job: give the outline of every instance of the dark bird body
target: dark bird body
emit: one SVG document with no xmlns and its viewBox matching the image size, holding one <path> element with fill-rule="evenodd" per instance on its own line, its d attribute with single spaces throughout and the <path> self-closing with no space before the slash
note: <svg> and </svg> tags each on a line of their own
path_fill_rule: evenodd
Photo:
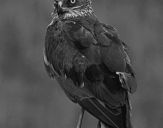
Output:
<svg viewBox="0 0 163 128">
<path fill-rule="evenodd" d="M 131 66 L 130 60 L 126 49 L 126 44 L 121 41 L 118 36 L 116 30 L 112 27 L 99 22 L 95 15 L 93 13 L 88 15 L 72 17 L 63 18 L 63 9 L 62 11 L 58 9 L 61 12 L 57 12 L 58 14 L 62 13 L 61 17 L 60 15 L 54 18 L 51 24 L 48 26 L 46 35 L 45 44 L 45 51 L 44 56 L 45 66 L 48 73 L 53 79 L 55 77 L 68 97 L 74 102 L 78 104 L 102 122 L 106 127 L 111 128 L 131 128 L 130 117 L 130 109 L 128 92 L 132 93 L 136 91 L 136 86 L 135 75 Z"/>
</svg>

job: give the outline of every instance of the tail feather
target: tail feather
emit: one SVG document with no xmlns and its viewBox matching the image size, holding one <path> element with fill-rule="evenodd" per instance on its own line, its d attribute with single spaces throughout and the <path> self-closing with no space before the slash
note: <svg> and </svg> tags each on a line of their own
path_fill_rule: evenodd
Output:
<svg viewBox="0 0 163 128">
<path fill-rule="evenodd" d="M 121 115 L 121 119 L 123 119 L 119 122 L 117 122 L 118 124 L 121 122 L 121 124 L 119 126 L 119 128 L 133 128 L 131 124 L 130 114 L 130 110 L 129 110 L 128 106 L 124 105 L 126 106 L 124 106 L 121 108 L 122 112 Z M 115 128 L 111 126 L 104 123 L 102 123 L 101 128 Z"/>
<path fill-rule="evenodd" d="M 130 111 L 128 106 L 126 105 L 125 105 L 121 107 L 117 108 L 120 113 L 118 114 L 114 114 L 113 109 L 109 108 L 109 107 L 102 104 L 96 99 L 94 98 L 83 98 L 85 99 L 81 99 L 79 103 L 83 108 L 96 117 L 100 121 L 104 124 L 106 128 L 132 128 L 130 121 L 130 115 L 129 111 Z"/>
</svg>

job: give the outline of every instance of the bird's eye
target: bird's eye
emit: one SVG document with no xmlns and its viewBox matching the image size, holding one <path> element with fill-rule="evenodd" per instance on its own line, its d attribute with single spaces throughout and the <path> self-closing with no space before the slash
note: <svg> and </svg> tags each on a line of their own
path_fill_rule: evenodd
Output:
<svg viewBox="0 0 163 128">
<path fill-rule="evenodd" d="M 70 0 L 71 4 L 75 4 L 76 2 L 76 0 Z"/>
</svg>

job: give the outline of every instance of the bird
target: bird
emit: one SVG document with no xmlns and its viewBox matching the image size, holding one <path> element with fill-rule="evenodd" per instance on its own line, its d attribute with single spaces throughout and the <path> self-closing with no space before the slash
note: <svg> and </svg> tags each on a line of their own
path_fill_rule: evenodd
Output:
<svg viewBox="0 0 163 128">
<path fill-rule="evenodd" d="M 52 79 L 56 79 L 68 98 L 73 102 L 81 106 L 81 111 L 77 125 L 77 128 L 81 128 L 84 114 L 85 110 L 99 120 L 96 128 L 106 127 L 104 128 L 132 128 L 130 113 L 131 113 L 130 94 L 132 94 L 136 91 L 137 87 L 136 77 L 129 54 L 129 48 L 127 44 L 119 38 L 118 32 L 115 28 L 110 25 L 107 25 L 99 21 L 93 9 L 92 0 L 54 0 L 54 6 L 51 23 L 47 27 L 45 38 L 45 46 L 43 55 L 45 68 L 48 74 Z"/>
</svg>

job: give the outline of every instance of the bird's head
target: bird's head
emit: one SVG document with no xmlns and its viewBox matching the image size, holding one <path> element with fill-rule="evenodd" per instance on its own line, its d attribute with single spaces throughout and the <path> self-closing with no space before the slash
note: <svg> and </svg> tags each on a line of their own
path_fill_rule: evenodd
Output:
<svg viewBox="0 0 163 128">
<path fill-rule="evenodd" d="M 91 5 L 91 0 L 54 0 L 54 14 L 58 16 L 58 18 L 65 20 L 70 19 L 75 19 L 84 17 L 89 16 L 93 14 L 92 3 Z"/>
</svg>

